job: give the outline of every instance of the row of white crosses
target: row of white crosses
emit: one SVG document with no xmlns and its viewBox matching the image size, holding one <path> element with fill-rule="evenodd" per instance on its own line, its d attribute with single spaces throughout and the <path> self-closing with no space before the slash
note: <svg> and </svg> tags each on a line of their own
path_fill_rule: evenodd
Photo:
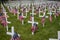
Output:
<svg viewBox="0 0 60 40">
<path fill-rule="evenodd" d="M 17 19 L 19 19 L 19 13 L 20 15 L 19 9 L 17 12 Z M 24 24 L 24 20 L 22 20 L 22 24 Z M 8 8 L 8 11 L 10 6 L 12 8 L 11 4 Z M 23 13 L 22 14 L 23 18 L 24 17 L 27 18 L 24 16 L 23 15 Z M 16 5 L 17 10 L 18 8 L 17 7 Z M 27 16 L 27 14 L 25 15 Z M 10 11 L 11 11 L 11 10 L 10 9 Z M 26 10 L 26 12 L 27 12 L 27 11 Z M 15 16 L 15 13 L 14 14 Z"/>
<path fill-rule="evenodd" d="M 10 3 L 8 4 L 9 3 L 4 3 L 4 7 L 5 5 L 9 11 L 10 12 L 12 12 L 13 7 L 12 9 L 13 5 L 12 7 Z"/>
<path fill-rule="evenodd" d="M 58 31 L 58 39 L 49 38 L 49 40 L 60 40 L 60 31 Z"/>
<path fill-rule="evenodd" d="M 54 17 L 56 18 L 56 15 L 59 13 L 56 13 L 57 11 L 58 10 L 58 11 L 60 11 L 60 10 L 59 10 L 60 8 L 58 9 L 57 9 L 57 6 L 56 4 L 53 5 L 52 6 L 50 9 L 52 9 L 53 7 L 54 11 L 50 11 L 53 12 Z M 55 6 L 56 7 L 54 7 L 54 6 Z"/>
<path fill-rule="evenodd" d="M 1 3 L 1 7 L 4 9 L 2 10 L 5 10 L 5 11 L 4 11 L 3 12 L 5 16 L 6 22 L 10 24 L 12 22 L 7 21 L 7 12 L 6 11 L 4 7 Z M 7 30 L 8 32 L 8 25 L 6 25 Z"/>
<path fill-rule="evenodd" d="M 44 17 L 46 13 L 45 13 L 47 9 L 46 10 L 46 6 L 45 4 L 45 9 L 43 15 L 40 15 L 42 11 L 43 12 L 42 10 L 41 12 L 39 7 L 39 17 Z M 50 11 L 53 12 L 57 12 L 55 11 Z M 48 17 L 47 15 L 46 18 Z M 40 5 L 40 7 L 41 7 L 41 6 Z M 49 6 L 49 8 L 50 8 L 50 7 Z M 47 12 L 47 14 L 48 14 L 48 13 Z M 49 12 L 49 14 L 50 14 L 50 13 Z"/>
<path fill-rule="evenodd" d="M 50 14 L 51 17 L 52 15 L 53 14 L 56 14 L 56 12 L 57 9 L 52 6 L 52 7 L 51 9 L 49 5 L 48 10 L 49 8 L 49 13 L 46 14 Z M 40 11 L 40 8 L 39 10 L 39 17 L 42 17 L 45 15 L 45 11 L 42 16 L 40 14 L 40 12 L 42 12 L 44 11 Z M 54 8 L 54 11 L 52 11 L 52 8 Z M 45 5 L 45 9 L 46 11 L 46 7 Z M 56 17 L 56 15 L 55 15 L 55 19 Z M 46 17 L 48 17 L 47 15 Z M 55 13 L 52 13 L 53 12 Z"/>
<path fill-rule="evenodd" d="M 49 10 L 51 14 L 53 12 L 53 14 L 56 19 L 56 15 L 54 15 L 54 14 L 56 14 L 56 11 L 58 9 L 54 8 L 54 6 L 57 7 L 55 4 L 54 5 L 52 5 L 52 7 L 50 7 L 51 5 L 49 5 L 48 9 L 51 9 L 51 11 Z M 54 11 L 52 11 L 52 8 L 54 8 Z M 45 9 L 46 9 L 46 5 L 45 5 Z M 59 9 L 58 10 L 59 10 Z"/>
<path fill-rule="evenodd" d="M 14 4 L 7 4 L 7 9 L 8 7 L 9 12 L 13 12 L 13 10 L 16 11 L 19 7 L 18 8 L 19 4 L 18 5 L 16 4 L 15 3 L 13 7 L 12 5 Z M 14 11 L 14 15 L 15 17 L 15 13 Z M 16 5 L 18 6 L 15 6 Z M 16 8 L 16 9 L 15 10 L 15 8 Z"/>
<path fill-rule="evenodd" d="M 44 17 L 44 15 L 47 19 L 49 17 L 45 15 L 46 13 L 47 12 L 40 11 L 40 8 L 39 11 L 39 17 Z M 35 14 L 33 11 L 34 11 L 34 7 L 32 7 L 33 9 L 32 8 L 32 14 L 36 15 Z M 17 19 L 19 19 L 19 12 L 17 12 Z M 50 14 L 51 17 L 52 13 L 51 11 L 48 13 L 47 14 Z M 26 17 L 27 15 L 27 7 L 26 9 Z M 40 12 L 43 12 L 43 15 L 40 15 L 41 13 Z M 24 24 L 23 20 L 22 23 L 23 24 Z M 22 15 L 23 17 L 23 12 Z M 46 9 L 46 7 L 44 8 Z M 32 3 L 32 5 L 33 5 L 33 4 Z M 47 10 L 45 10 L 45 11 L 46 11 Z M 55 11 L 54 10 L 54 12 L 55 12 Z"/>
<path fill-rule="evenodd" d="M 27 17 L 27 11 L 28 13 L 27 7 L 25 11 L 26 11 L 26 16 L 23 15 L 23 12 L 22 13 L 22 17 L 25 18 Z M 19 9 L 17 12 L 17 19 L 19 19 L 19 13 L 20 15 Z M 22 20 L 22 26 L 24 24 L 24 20 Z M 16 5 L 17 10 L 18 8 L 17 7 Z M 8 9 L 9 11 L 9 6 Z M 10 7 L 12 7 L 11 5 Z M 21 10 L 23 11 L 23 9 Z M 15 16 L 15 13 L 14 14 Z"/>
<path fill-rule="evenodd" d="M 20 5 L 14 4 L 7 4 L 7 7 L 9 11 L 10 12 L 14 14 L 14 17 L 17 9 L 17 7 Z M 14 6 L 13 7 L 13 5 L 14 5 Z M 15 6 L 16 5 L 18 6 Z"/>
<path fill-rule="evenodd" d="M 46 13 L 47 12 L 40 11 L 40 8 L 39 11 L 39 17 L 44 17 L 44 15 L 46 19 L 47 18 L 49 17 L 45 15 Z M 30 14 L 35 15 L 34 11 L 34 7 L 32 3 L 32 13 Z M 50 13 L 47 13 L 48 14 L 51 16 L 52 16 L 52 11 L 48 12 Z M 41 15 L 40 16 L 41 12 L 43 12 L 43 15 Z M 45 5 L 45 10 L 43 11 L 46 11 L 46 7 Z M 23 20 L 22 23 L 23 25 Z M 43 26 L 44 28 L 44 23 Z M 27 10 L 27 9 L 26 8 L 26 10 Z M 54 12 L 55 12 L 55 11 L 54 10 Z M 26 13 L 27 15 L 27 12 Z M 22 12 L 22 14 L 23 14 L 23 13 Z"/>
<path fill-rule="evenodd" d="M 10 13 L 12 8 L 10 5 L 10 4 L 4 3 L 4 7 L 5 5 L 9 11 Z"/>
<path fill-rule="evenodd" d="M 32 23 L 32 27 L 33 27 L 34 23 L 38 24 L 39 23 L 34 21 L 34 8 L 32 4 L 32 13 L 31 13 L 33 15 L 33 17 L 32 17 L 32 21 L 28 21 L 28 23 Z M 34 32 L 32 32 L 32 35 L 34 35 Z M 33 3 L 32 3 L 33 4 Z"/>
<path fill-rule="evenodd" d="M 45 11 L 46 9 L 46 4 L 45 6 Z M 30 5 L 30 4 L 29 3 L 29 5 Z M 33 4 L 32 3 L 32 5 L 33 5 Z M 27 11 L 26 10 L 26 12 L 27 12 Z"/>
</svg>

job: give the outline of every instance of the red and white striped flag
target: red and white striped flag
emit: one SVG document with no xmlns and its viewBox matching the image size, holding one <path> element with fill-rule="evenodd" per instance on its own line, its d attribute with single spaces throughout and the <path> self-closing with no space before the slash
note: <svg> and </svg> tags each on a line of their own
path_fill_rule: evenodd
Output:
<svg viewBox="0 0 60 40">
<path fill-rule="evenodd" d="M 44 24 L 45 22 L 45 17 L 42 17 L 41 23 Z"/>
<path fill-rule="evenodd" d="M 50 22 L 52 22 L 52 16 L 49 17 Z"/>
<path fill-rule="evenodd" d="M 33 32 L 35 32 L 35 27 L 33 25 L 31 28 L 32 33 Z"/>
<path fill-rule="evenodd" d="M 56 16 L 59 16 L 59 13 L 55 13 Z"/>
<path fill-rule="evenodd" d="M 24 19 L 23 16 L 19 16 L 20 21 L 22 21 Z"/>
<path fill-rule="evenodd" d="M 2 22 L 1 23 L 4 27 L 8 25 L 7 24 L 5 17 L 2 17 Z"/>
<path fill-rule="evenodd" d="M 30 21 L 32 21 L 32 16 L 30 16 Z"/>
</svg>

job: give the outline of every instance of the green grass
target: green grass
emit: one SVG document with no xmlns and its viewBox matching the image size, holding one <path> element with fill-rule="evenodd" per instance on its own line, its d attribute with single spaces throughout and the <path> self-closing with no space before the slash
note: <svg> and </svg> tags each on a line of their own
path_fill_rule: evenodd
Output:
<svg viewBox="0 0 60 40">
<path fill-rule="evenodd" d="M 14 26 L 16 32 L 20 34 L 22 39 L 23 40 L 49 40 L 49 38 L 57 38 L 58 36 L 57 31 L 59 31 L 60 29 L 60 23 L 59 25 L 60 21 L 60 16 L 55 19 L 53 15 L 53 22 L 51 24 L 48 18 L 45 20 L 46 24 L 45 22 L 45 27 L 42 26 L 41 22 L 41 18 L 39 18 L 37 14 L 35 17 L 35 21 L 40 23 L 38 25 L 38 31 L 34 34 L 36 35 L 32 35 L 31 32 L 31 24 L 28 23 L 30 13 L 28 13 L 28 17 L 25 19 L 24 20 L 24 24 L 23 26 L 19 20 L 17 20 L 17 16 L 15 16 L 9 12 L 7 8 L 5 7 L 7 11 L 9 16 L 10 16 L 8 19 L 8 21 L 11 21 L 11 24 L 7 25 L 9 26 L 9 32 L 11 29 L 10 30 L 11 26 Z M 4 26 L 3 28 L 1 24 L 0 26 L 0 40 L 10 40 L 11 36 L 7 35 L 6 32 L 6 28 Z"/>
</svg>

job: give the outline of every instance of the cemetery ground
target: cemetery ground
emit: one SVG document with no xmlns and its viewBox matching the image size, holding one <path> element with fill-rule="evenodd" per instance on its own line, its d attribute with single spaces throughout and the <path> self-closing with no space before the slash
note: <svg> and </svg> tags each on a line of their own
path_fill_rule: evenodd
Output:
<svg viewBox="0 0 60 40">
<path fill-rule="evenodd" d="M 60 16 L 55 19 L 53 15 L 53 19 L 52 23 L 50 23 L 49 18 L 46 18 L 45 22 L 45 26 L 43 27 L 41 23 L 41 18 L 37 16 L 39 15 L 37 15 L 33 16 L 35 17 L 35 21 L 39 23 L 38 25 L 38 29 L 36 33 L 33 35 L 31 33 L 31 24 L 28 23 L 29 18 L 30 14 L 30 12 L 28 12 L 28 15 L 26 19 L 24 19 L 24 24 L 23 26 L 19 20 L 18 21 L 16 14 L 15 16 L 11 13 L 10 13 L 6 7 L 5 8 L 8 13 L 7 13 L 9 16 L 8 21 L 12 22 L 10 23 L 12 24 L 8 24 L 9 30 L 10 31 L 12 26 L 14 26 L 15 32 L 19 33 L 21 35 L 21 39 L 24 40 L 49 40 L 49 38 L 58 38 L 58 34 L 57 31 L 60 31 Z M 7 35 L 6 32 L 6 27 L 3 27 L 0 23 L 0 40 L 10 40 L 11 36 Z"/>
</svg>

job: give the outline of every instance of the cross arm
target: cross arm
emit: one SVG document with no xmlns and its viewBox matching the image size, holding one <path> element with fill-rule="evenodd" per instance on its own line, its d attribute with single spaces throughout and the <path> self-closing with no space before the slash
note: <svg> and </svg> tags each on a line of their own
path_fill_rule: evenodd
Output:
<svg viewBox="0 0 60 40">
<path fill-rule="evenodd" d="M 37 24 L 39 23 L 37 22 L 33 22 Z"/>
<path fill-rule="evenodd" d="M 12 36 L 12 33 L 11 32 L 7 32 L 7 34 Z"/>
<path fill-rule="evenodd" d="M 28 23 L 33 23 L 30 21 L 28 21 Z"/>
<path fill-rule="evenodd" d="M 23 18 L 26 18 L 26 16 L 23 16 Z"/>
</svg>

